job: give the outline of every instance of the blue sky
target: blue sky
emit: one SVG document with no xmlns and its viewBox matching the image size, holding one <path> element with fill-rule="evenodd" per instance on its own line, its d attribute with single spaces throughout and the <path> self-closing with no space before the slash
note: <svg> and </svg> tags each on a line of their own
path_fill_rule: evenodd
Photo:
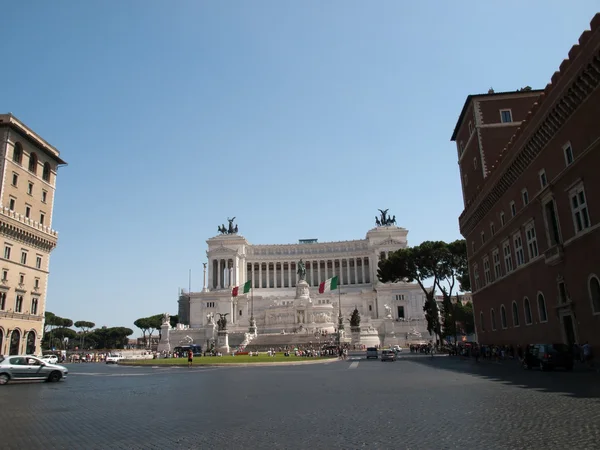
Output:
<svg viewBox="0 0 600 450">
<path fill-rule="evenodd" d="M 460 238 L 457 221 L 462 205 L 455 146 L 449 139 L 467 94 L 515 89 L 528 85 L 542 89 L 599 8 L 596 1 L 415 2 L 401 1 L 361 2 L 356 1 L 306 2 L 258 1 L 239 2 L 163 1 L 94 2 L 41 1 L 9 2 L 2 7 L 4 44 L 0 112 L 11 112 L 60 150 L 69 165 L 60 170 L 52 226 L 60 232 L 59 245 L 52 255 L 47 310 L 74 320 L 91 320 L 98 326 L 129 326 L 137 318 L 164 312 L 177 313 L 177 288 L 188 286 L 188 270 L 192 268 L 192 290 L 201 290 L 206 241 L 228 217 L 235 216 L 241 232 L 251 243 L 293 243 L 302 238 L 317 238 L 321 241 L 359 239 L 372 227 L 378 208 L 387 208 L 409 232 L 409 244 Z"/>
</svg>

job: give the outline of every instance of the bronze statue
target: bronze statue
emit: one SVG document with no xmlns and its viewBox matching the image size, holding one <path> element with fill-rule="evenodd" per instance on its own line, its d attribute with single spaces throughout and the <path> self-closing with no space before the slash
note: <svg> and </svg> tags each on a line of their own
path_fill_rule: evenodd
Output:
<svg viewBox="0 0 600 450">
<path fill-rule="evenodd" d="M 223 224 L 219 226 L 218 227 L 218 232 L 223 235 L 228 234 L 237 234 L 238 232 L 238 226 L 233 224 L 234 221 L 236 217 L 232 217 L 234 218 L 227 218 L 228 222 L 228 227 L 227 227 Z"/>
<path fill-rule="evenodd" d="M 223 331 L 227 329 L 226 328 L 227 323 L 226 316 L 230 313 L 226 313 L 224 314 L 218 313 L 220 317 L 217 322 L 218 328 L 219 331 Z"/>
<path fill-rule="evenodd" d="M 378 217 L 376 215 L 376 222 L 375 220 L 377 227 L 378 225 L 378 227 L 382 225 Z"/>
<path fill-rule="evenodd" d="M 297 273 L 299 276 L 299 281 L 305 280 L 306 276 L 306 269 L 305 264 L 301 259 L 297 264 L 298 268 L 297 269 Z"/>
<path fill-rule="evenodd" d="M 229 223 L 228 229 L 227 232 L 229 234 L 234 234 L 234 229 L 233 222 L 235 219 L 235 217 L 231 218 L 233 219 L 227 219 Z"/>
<path fill-rule="evenodd" d="M 378 227 L 381 226 L 387 226 L 394 225 L 396 224 L 396 220 L 395 215 L 391 217 L 386 213 L 390 210 L 389 209 L 383 210 L 379 209 L 380 213 L 381 213 L 380 218 L 376 218 L 376 224 Z"/>
</svg>

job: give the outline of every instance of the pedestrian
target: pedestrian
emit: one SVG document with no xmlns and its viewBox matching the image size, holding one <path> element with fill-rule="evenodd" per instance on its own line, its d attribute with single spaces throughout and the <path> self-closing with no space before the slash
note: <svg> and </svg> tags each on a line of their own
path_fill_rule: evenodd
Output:
<svg viewBox="0 0 600 450">
<path fill-rule="evenodd" d="M 192 349 L 189 349 L 188 352 L 188 368 L 190 368 L 192 367 L 193 359 L 193 353 Z"/>
</svg>

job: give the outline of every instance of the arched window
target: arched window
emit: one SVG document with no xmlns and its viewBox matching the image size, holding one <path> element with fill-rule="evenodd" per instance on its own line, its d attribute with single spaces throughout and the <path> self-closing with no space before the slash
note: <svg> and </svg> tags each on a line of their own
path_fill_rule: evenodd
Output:
<svg viewBox="0 0 600 450">
<path fill-rule="evenodd" d="M 480 312 L 480 323 L 481 331 L 484 332 L 485 332 L 484 315 L 484 313 L 482 312 Z"/>
<path fill-rule="evenodd" d="M 503 329 L 506 329 L 507 327 L 507 320 L 506 311 L 504 305 L 501 305 L 501 325 Z"/>
<path fill-rule="evenodd" d="M 544 296 L 541 292 L 538 292 L 537 299 L 538 310 L 540 322 L 547 322 L 548 317 L 547 316 L 547 311 L 546 304 Z"/>
<path fill-rule="evenodd" d="M 50 177 L 51 169 L 50 164 L 47 162 L 45 162 L 43 168 L 43 177 L 42 175 L 43 180 L 48 182 L 50 181 Z"/>
<path fill-rule="evenodd" d="M 17 141 L 14 146 L 13 155 L 13 162 L 20 164 L 22 163 L 22 158 L 23 152 L 21 144 Z"/>
<path fill-rule="evenodd" d="M 28 170 L 36 175 L 37 171 L 38 159 L 36 154 L 33 152 L 31 152 L 29 158 L 29 165 Z"/>
<path fill-rule="evenodd" d="M 2 328 L 0 328 L 0 352 L 2 352 L 3 347 L 4 349 L 3 343 L 4 345 L 4 332 Z"/>
<path fill-rule="evenodd" d="M 518 307 L 516 301 L 513 301 L 512 306 L 513 325 L 516 327 L 520 326 L 519 325 L 519 316 Z"/>
<path fill-rule="evenodd" d="M 12 331 L 10 339 L 10 344 L 9 355 L 18 355 L 20 352 L 20 341 L 21 335 L 20 330 L 16 329 Z"/>
<path fill-rule="evenodd" d="M 35 354 L 36 346 L 36 335 L 34 330 L 32 330 L 27 334 L 26 354 L 31 355 Z"/>
<path fill-rule="evenodd" d="M 530 303 L 529 299 L 526 296 L 524 299 L 524 307 L 525 321 L 526 325 L 528 325 L 532 324 L 532 317 Z"/>
<path fill-rule="evenodd" d="M 496 322 L 495 313 L 494 309 L 491 309 L 491 327 L 493 331 L 496 330 Z"/>
<path fill-rule="evenodd" d="M 600 314 L 600 281 L 597 276 L 592 274 L 589 278 L 589 282 L 588 284 L 590 299 L 592 303 L 592 312 L 595 314 Z"/>
</svg>

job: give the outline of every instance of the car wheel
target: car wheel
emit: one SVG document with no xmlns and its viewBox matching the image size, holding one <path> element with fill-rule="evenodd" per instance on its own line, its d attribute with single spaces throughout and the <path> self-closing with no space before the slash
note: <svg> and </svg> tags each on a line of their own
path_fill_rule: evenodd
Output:
<svg viewBox="0 0 600 450">
<path fill-rule="evenodd" d="M 62 378 L 62 374 L 58 371 L 54 371 L 52 372 L 51 372 L 48 378 L 48 381 L 51 382 L 57 382 Z"/>
<path fill-rule="evenodd" d="M 9 375 L 4 373 L 0 374 L 0 385 L 4 385 L 8 383 L 10 379 Z"/>
</svg>

